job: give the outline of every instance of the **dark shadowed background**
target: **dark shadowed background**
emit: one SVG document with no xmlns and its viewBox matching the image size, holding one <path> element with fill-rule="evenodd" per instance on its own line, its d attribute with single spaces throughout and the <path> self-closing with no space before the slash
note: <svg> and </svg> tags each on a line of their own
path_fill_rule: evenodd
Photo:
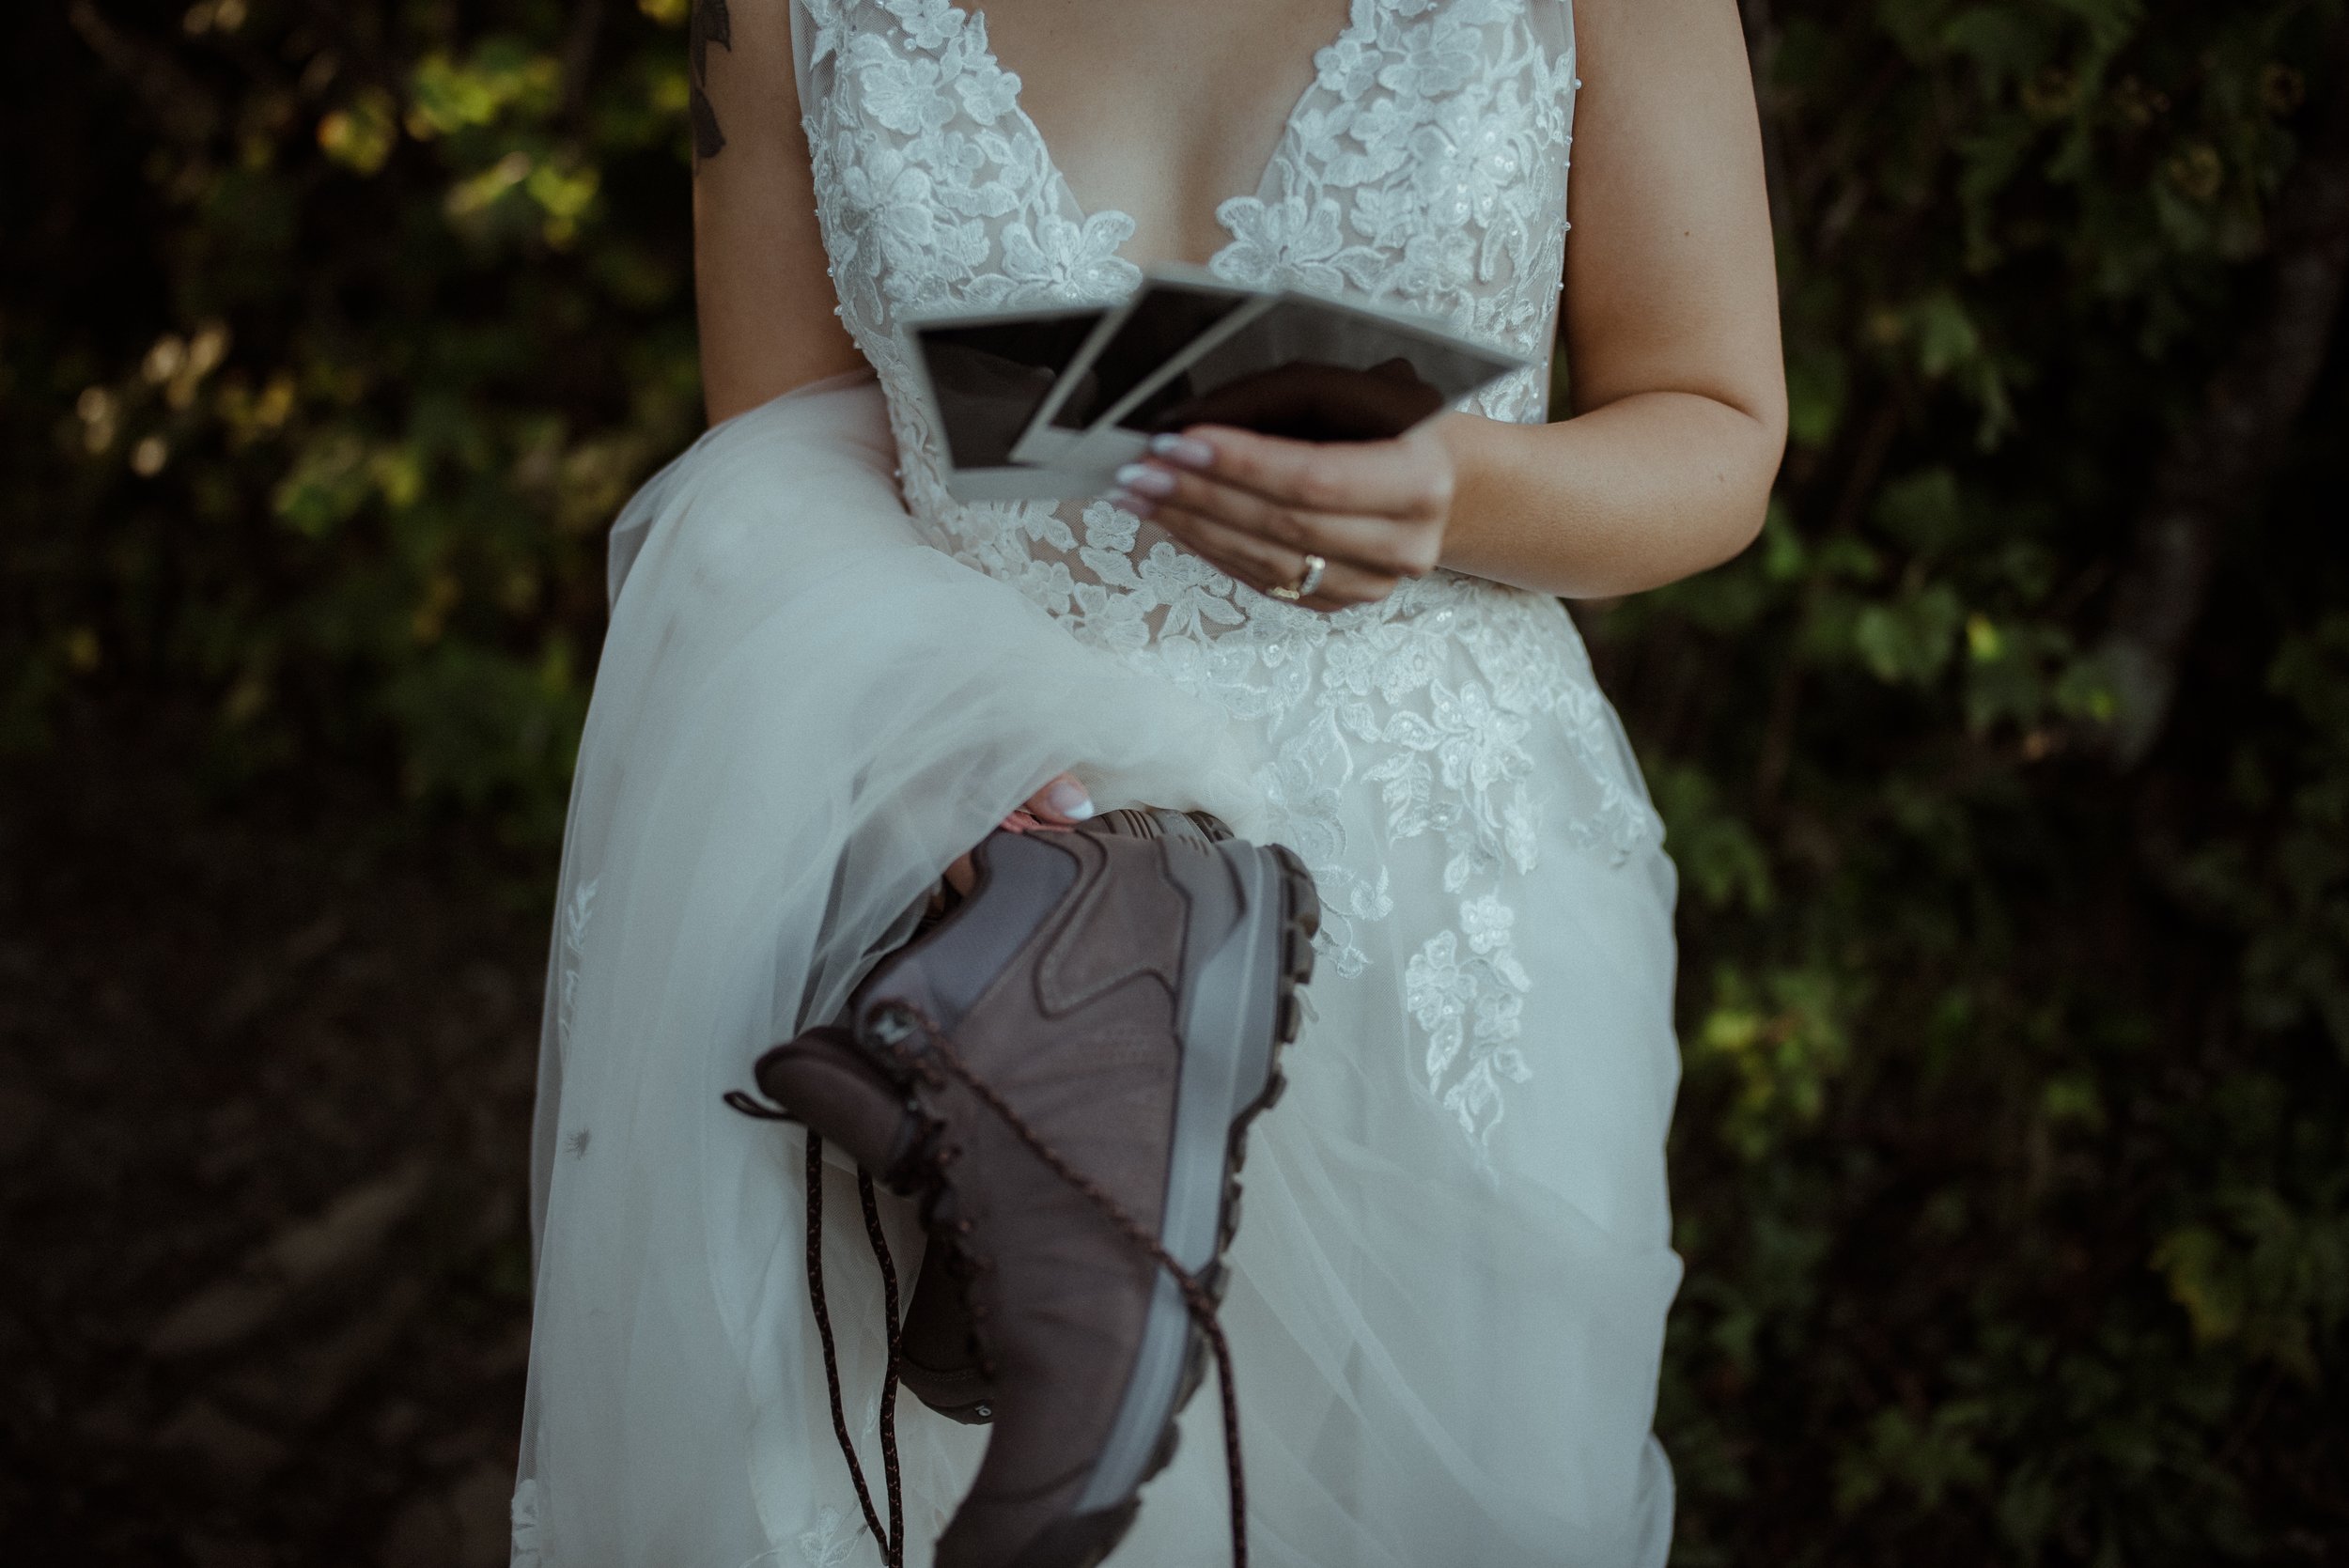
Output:
<svg viewBox="0 0 2349 1568">
<path fill-rule="evenodd" d="M 1580 618 L 1641 750 L 1683 875 L 1685 1083 L 1672 1157 L 1687 1281 L 1674 1315 L 1659 1425 L 1681 1473 L 1680 1564 L 2274 1564 L 2349 1561 L 2344 1317 L 2349 1312 L 2349 442 L 2341 300 L 2349 256 L 2349 27 L 2340 0 L 1747 0 L 1781 235 L 1795 439 L 1765 539 L 1729 568 Z M 15 0 L 0 32 L 0 1537 L 28 1564 L 499 1564 L 529 1312 L 524 1152 L 554 851 L 602 621 L 600 532 L 635 484 L 696 433 L 681 0 Z"/>
</svg>

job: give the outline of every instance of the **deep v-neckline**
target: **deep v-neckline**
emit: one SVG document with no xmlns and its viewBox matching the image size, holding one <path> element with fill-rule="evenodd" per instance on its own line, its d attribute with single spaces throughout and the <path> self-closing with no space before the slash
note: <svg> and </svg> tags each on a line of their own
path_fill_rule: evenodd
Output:
<svg viewBox="0 0 2349 1568">
<path fill-rule="evenodd" d="M 1040 126 L 1026 110 L 1023 79 L 1000 62 L 987 30 L 985 8 L 970 8 L 949 0 L 946 7 L 961 15 L 963 27 L 972 30 L 975 39 L 974 64 L 989 82 L 1010 80 L 1006 113 L 1029 138 L 1049 183 L 1081 228 L 1099 217 L 1117 217 L 1127 221 L 1128 241 L 1138 225 L 1134 214 L 1119 207 L 1087 208 L 1062 170 Z M 1289 105 L 1252 189 L 1220 197 L 1214 207 L 1215 222 L 1225 237 L 1205 264 L 1210 266 L 1242 239 L 1223 215 L 1229 202 L 1245 197 L 1264 202 L 1292 140 L 1297 136 L 1299 118 L 1322 86 L 1318 67 Z M 1328 42 L 1315 47 L 1314 59 L 1325 49 L 1342 49 L 1376 28 L 1380 0 L 1347 0 L 1346 21 Z M 1113 255 L 1134 266 L 1123 251 L 1123 241 Z"/>
</svg>

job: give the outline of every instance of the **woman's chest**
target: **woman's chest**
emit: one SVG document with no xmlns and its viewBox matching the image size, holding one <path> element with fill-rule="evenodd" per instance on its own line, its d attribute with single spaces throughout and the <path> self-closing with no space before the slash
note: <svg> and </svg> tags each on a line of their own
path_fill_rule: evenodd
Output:
<svg viewBox="0 0 2349 1568">
<path fill-rule="evenodd" d="M 1164 0 L 1144 6 L 1103 0 L 994 0 L 984 8 L 984 27 L 994 61 L 1018 80 L 1018 100 L 1081 210 L 1125 213 L 1135 225 L 1122 254 L 1140 264 L 1170 258 L 1204 265 L 1230 238 L 1214 214 L 1223 197 L 1254 194 L 1290 125 L 1293 111 L 1316 84 L 1318 55 L 1347 33 L 1354 17 L 1346 0 Z"/>
<path fill-rule="evenodd" d="M 1573 89 L 1571 23 L 1563 0 L 1353 0 L 1342 19 L 1294 0 L 1206 0 L 1168 7 L 1011 0 L 1002 22 L 942 0 L 801 0 L 811 20 L 801 87 L 818 201 L 847 321 L 881 364 L 894 325 L 910 316 L 1117 299 L 1133 288 L 1145 263 L 1174 257 L 1203 263 L 1234 283 L 1395 304 L 1525 352 L 1539 347 L 1558 291 Z"/>
</svg>

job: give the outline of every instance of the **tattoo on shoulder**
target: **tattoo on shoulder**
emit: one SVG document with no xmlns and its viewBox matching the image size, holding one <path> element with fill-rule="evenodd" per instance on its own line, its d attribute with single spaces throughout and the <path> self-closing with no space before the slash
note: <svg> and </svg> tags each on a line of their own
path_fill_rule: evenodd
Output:
<svg viewBox="0 0 2349 1568">
<path fill-rule="evenodd" d="M 726 145 L 708 92 L 708 48 L 713 44 L 731 52 L 730 17 L 725 0 L 693 0 L 690 22 L 690 84 L 689 107 L 697 163 L 715 157 Z"/>
</svg>

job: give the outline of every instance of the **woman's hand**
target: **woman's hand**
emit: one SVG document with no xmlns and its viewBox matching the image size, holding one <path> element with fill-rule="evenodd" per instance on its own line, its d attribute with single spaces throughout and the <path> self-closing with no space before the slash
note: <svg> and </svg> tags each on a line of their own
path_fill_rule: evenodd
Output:
<svg viewBox="0 0 2349 1568">
<path fill-rule="evenodd" d="M 1162 528 L 1228 575 L 1264 593 L 1298 585 L 1306 575 L 1308 552 L 1328 562 L 1315 591 L 1298 602 L 1324 613 L 1385 598 L 1404 579 L 1423 577 L 1438 565 L 1451 519 L 1455 479 L 1451 453 L 1427 419 L 1392 440 L 1312 442 L 1206 424 L 1153 438 L 1151 457 L 1119 469 L 1113 501 Z"/>
<path fill-rule="evenodd" d="M 1097 810 L 1087 791 L 1073 775 L 1064 772 L 1049 782 L 1000 825 L 1005 831 L 1020 832 L 1040 829 L 1067 829 L 1092 817 Z M 976 874 L 967 852 L 949 866 L 945 878 L 958 894 L 968 894 L 974 884 Z"/>
</svg>

